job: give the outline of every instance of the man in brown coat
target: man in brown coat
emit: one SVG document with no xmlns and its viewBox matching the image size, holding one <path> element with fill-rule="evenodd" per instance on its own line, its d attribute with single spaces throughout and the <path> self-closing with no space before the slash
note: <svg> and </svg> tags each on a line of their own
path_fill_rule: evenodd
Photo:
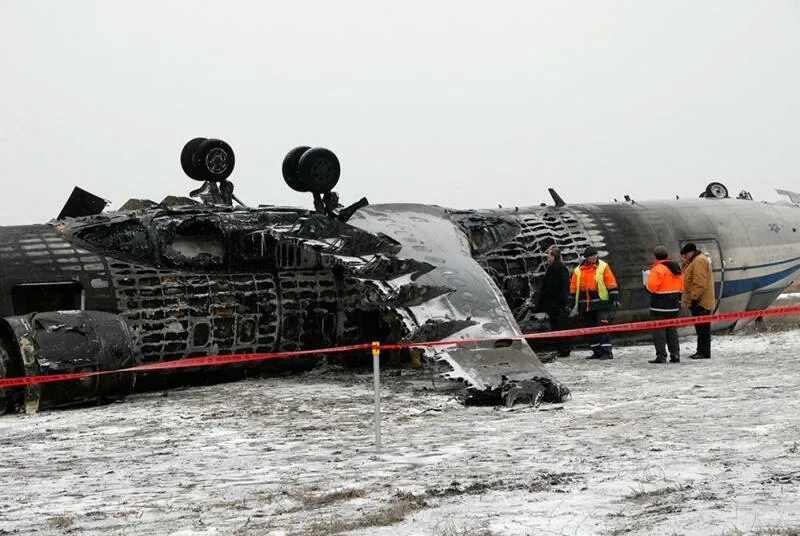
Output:
<svg viewBox="0 0 800 536">
<path fill-rule="evenodd" d="M 681 303 L 685 307 L 689 308 L 693 316 L 709 315 L 715 309 L 715 299 L 714 282 L 711 259 L 705 253 L 698 251 L 696 245 L 690 242 L 684 245 L 681 250 L 684 286 Z M 694 359 L 707 359 L 711 358 L 710 343 L 711 339 L 710 332 L 710 323 L 694 324 L 697 335 L 697 351 L 689 358 Z"/>
</svg>

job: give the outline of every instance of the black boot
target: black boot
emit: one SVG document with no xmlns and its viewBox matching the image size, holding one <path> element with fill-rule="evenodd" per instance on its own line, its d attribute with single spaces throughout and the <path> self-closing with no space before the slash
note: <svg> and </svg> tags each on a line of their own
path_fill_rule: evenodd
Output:
<svg viewBox="0 0 800 536">
<path fill-rule="evenodd" d="M 666 363 L 666 359 L 663 357 L 656 357 L 655 359 L 651 360 L 648 361 L 648 363 L 656 364 L 659 363 Z"/>
</svg>

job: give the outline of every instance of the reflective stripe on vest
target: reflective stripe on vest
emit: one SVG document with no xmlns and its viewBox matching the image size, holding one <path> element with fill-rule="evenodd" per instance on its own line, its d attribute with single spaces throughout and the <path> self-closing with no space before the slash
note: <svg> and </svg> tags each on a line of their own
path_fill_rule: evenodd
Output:
<svg viewBox="0 0 800 536">
<path fill-rule="evenodd" d="M 595 277 L 598 295 L 601 301 L 607 301 L 609 297 L 608 290 L 604 282 L 604 273 L 607 266 L 607 263 L 601 260 L 598 260 Z M 579 303 L 580 293 L 580 286 L 581 274 L 580 265 L 575 268 L 576 277 L 575 306 L 577 307 Z"/>
</svg>

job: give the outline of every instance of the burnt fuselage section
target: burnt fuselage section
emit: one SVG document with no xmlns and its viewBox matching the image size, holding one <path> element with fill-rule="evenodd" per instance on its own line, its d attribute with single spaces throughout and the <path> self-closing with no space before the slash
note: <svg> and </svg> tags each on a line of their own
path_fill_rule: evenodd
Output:
<svg viewBox="0 0 800 536">
<path fill-rule="evenodd" d="M 367 267 L 379 274 L 414 272 L 420 265 L 391 263 L 387 256 L 380 268 L 381 253 L 390 253 L 398 245 L 387 237 L 372 235 L 325 216 L 294 209 L 236 210 L 225 207 L 201 207 L 182 210 L 150 210 L 128 213 L 114 213 L 61 221 L 53 224 L 5 228 L 0 233 L 2 316 L 14 318 L 38 311 L 82 310 L 114 312 L 128 327 L 136 363 L 150 363 L 213 354 L 270 352 L 324 347 L 372 338 L 383 338 L 389 330 L 379 312 L 387 304 L 364 298 L 374 294 L 372 280 L 354 278 L 341 259 L 351 256 L 370 257 L 374 262 Z M 64 341 L 65 348 L 75 341 Z"/>
</svg>

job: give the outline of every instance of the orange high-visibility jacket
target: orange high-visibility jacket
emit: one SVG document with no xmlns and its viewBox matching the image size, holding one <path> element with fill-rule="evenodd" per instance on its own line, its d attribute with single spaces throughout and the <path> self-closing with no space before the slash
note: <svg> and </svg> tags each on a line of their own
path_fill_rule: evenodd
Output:
<svg viewBox="0 0 800 536">
<path fill-rule="evenodd" d="M 663 260 L 657 261 L 651 267 L 646 286 L 646 288 L 651 294 L 651 298 L 650 311 L 660 313 L 676 313 L 680 311 L 680 303 L 683 286 L 683 276 L 681 272 L 680 266 L 677 262 L 667 259 Z"/>
<path fill-rule="evenodd" d="M 573 271 L 570 287 L 570 291 L 572 299 L 571 303 L 577 303 L 579 311 L 589 311 L 605 309 L 609 308 L 610 303 L 619 301 L 618 285 L 610 266 L 606 264 L 602 274 L 602 281 L 608 292 L 608 299 L 601 299 L 598 289 L 597 271 L 599 263 L 589 264 L 584 261 L 580 266 Z M 578 271 L 580 271 L 580 288 L 578 288 Z"/>
</svg>

